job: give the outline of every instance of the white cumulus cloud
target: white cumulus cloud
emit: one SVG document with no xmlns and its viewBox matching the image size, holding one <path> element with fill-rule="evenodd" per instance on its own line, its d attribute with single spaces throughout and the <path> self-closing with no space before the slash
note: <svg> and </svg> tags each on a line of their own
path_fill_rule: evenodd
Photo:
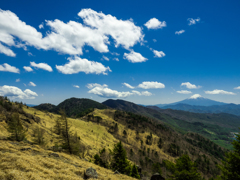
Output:
<svg viewBox="0 0 240 180">
<path fill-rule="evenodd" d="M 26 66 L 22 67 L 26 70 L 24 71 L 30 72 L 34 70 L 32 68 L 28 66 Z"/>
<path fill-rule="evenodd" d="M 157 40 L 155 39 L 153 39 L 153 42 L 157 42 Z"/>
<path fill-rule="evenodd" d="M 122 84 L 131 89 L 134 89 L 134 87 L 127 83 L 122 83 Z"/>
<path fill-rule="evenodd" d="M 102 85 L 95 83 L 90 83 L 86 85 L 90 90 L 87 92 L 89 93 L 97 95 L 104 98 L 125 98 L 129 96 L 135 95 L 142 96 L 151 96 L 152 94 L 151 92 L 145 91 L 140 92 L 138 91 L 132 90 L 132 92 L 128 91 L 124 92 L 122 92 L 108 88 L 108 85 L 104 84 Z"/>
<path fill-rule="evenodd" d="M 52 66 L 47 65 L 49 64 L 44 63 L 40 63 L 38 64 L 34 62 L 30 62 L 30 65 L 35 68 L 37 69 L 41 69 L 51 72 L 53 71 L 51 67 Z"/>
<path fill-rule="evenodd" d="M 151 92 L 147 91 L 142 91 L 141 95 L 142 94 L 144 96 L 151 96 L 153 94 Z"/>
<path fill-rule="evenodd" d="M 29 82 L 29 86 L 31 86 L 35 87 L 37 85 L 35 83 L 31 82 Z"/>
<path fill-rule="evenodd" d="M 83 72 L 87 74 L 91 73 L 94 74 L 102 74 L 107 75 L 108 71 L 111 72 L 111 69 L 108 67 L 106 67 L 102 64 L 98 62 L 92 61 L 86 60 L 88 59 L 83 59 L 79 57 L 75 56 L 76 57 L 70 57 L 68 58 L 69 62 L 62 66 L 61 66 L 56 65 L 57 70 L 64 74 L 75 74 L 81 72 Z"/>
<path fill-rule="evenodd" d="M 149 21 L 144 24 L 148 29 L 157 29 L 162 28 L 167 26 L 165 21 L 162 21 L 162 22 L 155 18 L 150 19 Z"/>
<path fill-rule="evenodd" d="M 39 25 L 39 29 L 43 29 L 44 27 L 44 23 L 42 23 Z"/>
<path fill-rule="evenodd" d="M 104 88 L 109 86 L 105 84 L 102 85 L 97 83 L 96 83 L 90 83 L 85 86 L 89 89 L 91 89 L 95 87 L 101 87 Z"/>
<path fill-rule="evenodd" d="M 237 95 L 235 93 L 222 90 L 214 89 L 216 90 L 210 91 L 205 91 L 206 94 L 215 94 L 213 95 L 218 94 L 232 95 Z"/>
<path fill-rule="evenodd" d="M 175 34 L 179 35 L 185 32 L 185 30 L 179 30 L 181 31 L 176 31 Z"/>
<path fill-rule="evenodd" d="M 115 47 L 117 47 L 121 44 L 124 48 L 128 49 L 133 46 L 137 43 L 143 41 L 144 36 L 142 32 L 141 27 L 136 26 L 132 21 L 133 20 L 119 20 L 115 17 L 109 14 L 107 15 L 101 12 L 99 13 L 91 9 L 82 9 L 78 14 L 83 20 L 84 23 L 89 26 L 96 29 L 97 31 L 103 35 L 110 35 L 115 41 Z M 107 40 L 106 38 L 106 42 L 109 43 Z"/>
<path fill-rule="evenodd" d="M 139 53 L 135 52 L 134 52 L 132 49 L 130 53 L 124 53 L 124 59 L 126 59 L 130 62 L 135 63 L 144 62 L 148 60 L 148 59 L 144 57 Z"/>
<path fill-rule="evenodd" d="M 81 88 L 77 85 L 73 85 L 73 87 L 77 88 Z"/>
<path fill-rule="evenodd" d="M 165 56 L 165 53 L 162 51 L 153 50 L 153 52 L 155 56 L 153 57 L 156 57 L 161 58 Z"/>
<path fill-rule="evenodd" d="M 110 14 L 106 15 L 101 12 L 97 12 L 91 9 L 82 9 L 78 14 L 83 20 L 83 24 L 78 22 L 72 21 L 65 23 L 58 19 L 45 21 L 45 26 L 50 28 L 45 37 L 33 27 L 20 20 L 17 15 L 10 11 L 5 11 L 0 9 L 0 53 L 4 53 L 5 55 L 13 57 L 17 55 L 7 46 L 13 46 L 27 50 L 27 46 L 32 46 L 38 49 L 50 50 L 54 50 L 63 54 L 75 55 L 79 55 L 83 54 L 82 49 L 85 45 L 90 46 L 95 50 L 99 52 L 109 52 L 108 45 L 110 45 L 109 36 L 113 39 L 116 47 L 122 45 L 126 50 L 138 43 L 142 43 L 143 41 L 144 35 L 141 28 L 135 25 L 132 20 L 120 20 Z M 43 23 L 39 25 L 40 29 L 44 28 Z"/>
<path fill-rule="evenodd" d="M 20 79 L 16 79 L 16 82 L 20 82 Z"/>
<path fill-rule="evenodd" d="M 0 65 L 0 71 L 10 72 L 15 73 L 20 73 L 20 70 L 17 68 L 6 63 L 2 64 L 4 65 Z"/>
<path fill-rule="evenodd" d="M 193 92 L 186 90 L 180 90 L 182 91 L 177 91 L 177 93 L 184 94 L 191 94 Z"/>
<path fill-rule="evenodd" d="M 23 91 L 17 87 L 13 86 L 3 85 L 5 86 L 0 86 L 0 95 L 2 96 L 6 96 L 10 97 L 14 99 L 16 98 L 21 99 L 35 99 L 36 95 L 37 97 L 38 95 L 37 93 L 30 90 L 31 89 L 25 89 L 27 90 Z"/>
<path fill-rule="evenodd" d="M 137 86 L 140 88 L 147 89 L 157 89 L 160 88 L 158 89 L 165 88 L 165 85 L 159 82 L 150 81 L 152 82 L 148 81 L 144 81 L 146 82 L 143 82 Z"/>
<path fill-rule="evenodd" d="M 189 82 L 185 82 L 180 85 L 182 86 L 186 86 L 186 88 L 191 89 L 197 89 L 201 88 L 201 86 L 197 86 L 193 84 L 192 84 Z"/>
<path fill-rule="evenodd" d="M 240 86 L 233 88 L 236 89 L 238 89 L 236 90 L 240 89 Z"/>
<path fill-rule="evenodd" d="M 94 88 L 88 91 L 88 93 L 91 93 L 97 95 L 101 97 L 108 98 L 125 98 L 133 94 L 134 93 L 128 92 L 130 91 L 124 92 L 118 92 L 120 91 L 110 89 L 106 87 L 94 87 Z"/>
<path fill-rule="evenodd" d="M 8 56 L 15 57 L 16 55 L 11 49 L 5 46 L 0 43 L 0 53 L 2 53 Z M 1 42 L 1 38 L 0 40 Z"/>
<path fill-rule="evenodd" d="M 189 18 L 186 20 L 190 23 L 187 24 L 190 26 L 195 24 L 200 21 L 200 18 L 192 19 L 194 18 Z"/>
<path fill-rule="evenodd" d="M 144 91 L 140 92 L 135 90 L 132 90 L 132 93 L 136 95 L 143 96 L 149 96 L 154 95 L 152 93 L 148 91 Z"/>
<path fill-rule="evenodd" d="M 103 56 L 102 59 L 108 61 L 109 61 L 109 58 L 105 56 Z"/>
</svg>

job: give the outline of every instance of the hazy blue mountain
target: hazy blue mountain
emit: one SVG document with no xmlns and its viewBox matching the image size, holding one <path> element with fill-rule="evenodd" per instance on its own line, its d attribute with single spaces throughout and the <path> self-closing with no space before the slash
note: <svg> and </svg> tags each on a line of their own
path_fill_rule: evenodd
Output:
<svg viewBox="0 0 240 180">
<path fill-rule="evenodd" d="M 192 112 L 199 113 L 227 113 L 235 115 L 240 116 L 240 105 L 232 104 L 219 105 L 207 106 L 197 106 L 185 104 L 178 104 L 174 105 L 167 105 L 163 107 L 160 108 L 165 109 L 169 109 L 180 110 Z"/>
<path fill-rule="evenodd" d="M 181 104 L 191 105 L 198 106 L 205 106 L 222 105 L 226 105 L 227 103 L 220 102 L 209 99 L 203 97 L 198 94 L 196 94 L 194 95 L 189 98 L 178 102 L 167 104 L 157 104 L 153 106 L 161 107 L 160 108 L 172 105 Z"/>
<path fill-rule="evenodd" d="M 27 106 L 31 107 L 38 106 L 36 105 L 30 104 L 26 104 Z"/>
</svg>

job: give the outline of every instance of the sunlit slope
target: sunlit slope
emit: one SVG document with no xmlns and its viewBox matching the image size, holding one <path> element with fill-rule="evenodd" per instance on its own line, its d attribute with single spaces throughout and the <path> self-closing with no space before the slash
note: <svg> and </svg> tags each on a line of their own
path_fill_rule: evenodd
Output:
<svg viewBox="0 0 240 180">
<path fill-rule="evenodd" d="M 135 179 L 128 176 L 115 174 L 111 170 L 105 169 L 94 164 L 81 159 L 77 156 L 69 155 L 65 153 L 57 152 L 60 157 L 56 157 L 52 155 L 52 151 L 47 150 L 35 145 L 31 145 L 21 142 L 22 143 L 16 142 L 6 141 L 0 140 L 0 179 L 3 180 L 28 180 L 43 180 L 47 179 L 52 180 L 75 180 L 84 179 L 84 172 L 87 168 L 91 167 L 97 170 L 98 176 L 100 180 L 115 180 L 124 179 L 128 180 Z"/>
</svg>

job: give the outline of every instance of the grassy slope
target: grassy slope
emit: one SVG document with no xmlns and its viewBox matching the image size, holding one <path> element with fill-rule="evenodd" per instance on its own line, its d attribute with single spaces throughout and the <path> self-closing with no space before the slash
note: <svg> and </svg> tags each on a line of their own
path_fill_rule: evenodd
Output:
<svg viewBox="0 0 240 180">
<path fill-rule="evenodd" d="M 115 175 L 112 171 L 105 169 L 86 161 L 82 160 L 75 156 L 69 155 L 65 153 L 58 153 L 61 156 L 59 157 L 48 156 L 53 151 L 45 150 L 38 146 L 15 142 L 6 141 L 0 140 L 0 170 L 0 180 L 6 180 L 33 179 L 43 180 L 47 179 L 58 180 L 68 179 L 69 180 L 76 180 L 83 179 L 84 175 L 84 171 L 89 167 L 95 168 L 99 175 L 99 179 L 104 180 L 109 180 L 128 179 L 130 180 L 134 178 L 123 175 Z M 20 150 L 23 148 L 31 148 L 31 150 L 24 151 Z"/>
<path fill-rule="evenodd" d="M 0 141 L 0 167 L 3 171 L 0 172 L 0 179 L 19 179 L 19 177 L 26 179 L 76 179 L 83 176 L 84 170 L 89 167 L 95 167 L 100 174 L 101 179 L 106 179 L 103 177 L 107 177 L 111 179 L 134 179 L 130 177 L 122 175 L 114 175 L 112 171 L 100 167 L 80 159 L 76 156 L 71 156 L 64 153 L 58 153 L 60 158 L 47 157 L 51 150 L 46 150 L 38 146 L 33 146 L 23 143 L 15 144 L 10 141 Z M 90 159 L 101 149 L 105 147 L 112 149 L 118 141 L 113 135 L 109 133 L 105 127 L 91 122 L 87 122 L 82 119 L 75 119 L 69 118 L 72 126 L 71 130 L 77 132 L 80 137 L 82 142 L 89 147 L 89 151 L 84 154 L 85 159 Z M 46 147 L 49 149 L 57 142 L 57 135 L 50 132 L 54 124 L 54 120 L 60 116 L 56 114 L 46 113 L 29 107 L 29 108 L 24 107 L 25 112 L 32 114 L 41 118 L 41 122 L 39 124 L 35 123 L 29 126 L 27 138 L 30 142 L 32 139 L 33 127 L 38 126 L 46 130 L 45 137 L 47 141 Z M 111 123 L 115 121 L 111 117 L 114 113 L 114 110 L 94 110 L 94 116 L 101 116 L 105 122 Z M 135 147 L 141 150 L 141 146 L 140 142 L 135 142 L 135 134 L 133 130 L 128 129 L 128 142 L 134 142 Z M 158 149 L 158 153 L 160 154 L 159 158 L 163 159 L 167 159 L 174 162 L 174 158 L 165 153 L 155 145 L 150 146 L 153 149 Z M 0 124 L 0 139 L 5 139 L 9 135 L 6 129 L 5 130 L 6 124 L 3 120 Z M 19 151 L 23 147 L 29 147 L 33 150 L 27 151 Z M 119 123 L 119 132 L 123 132 L 124 126 Z M 147 131 L 139 136 L 143 138 L 149 134 Z M 157 138 L 154 134 L 153 138 Z M 126 146 L 130 145 L 122 143 Z"/>
</svg>

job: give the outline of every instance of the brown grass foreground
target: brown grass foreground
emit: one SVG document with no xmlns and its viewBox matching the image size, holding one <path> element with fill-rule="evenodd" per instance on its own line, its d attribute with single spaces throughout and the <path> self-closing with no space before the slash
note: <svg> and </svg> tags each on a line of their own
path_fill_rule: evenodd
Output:
<svg viewBox="0 0 240 180">
<path fill-rule="evenodd" d="M 62 180 L 66 179 L 71 180 L 78 180 L 84 178 L 84 172 L 87 168 L 92 167 L 97 171 L 100 180 L 117 180 L 121 179 L 131 180 L 135 179 L 121 174 L 115 174 L 110 170 L 102 168 L 92 163 L 86 161 L 76 156 L 70 155 L 63 153 L 57 153 L 60 157 L 51 156 L 52 151 L 46 150 L 36 145 L 31 145 L 21 142 L 15 142 L 0 140 L 0 179 L 3 180 L 27 180 L 25 179 L 34 180 L 50 179 L 55 180 Z"/>
</svg>

